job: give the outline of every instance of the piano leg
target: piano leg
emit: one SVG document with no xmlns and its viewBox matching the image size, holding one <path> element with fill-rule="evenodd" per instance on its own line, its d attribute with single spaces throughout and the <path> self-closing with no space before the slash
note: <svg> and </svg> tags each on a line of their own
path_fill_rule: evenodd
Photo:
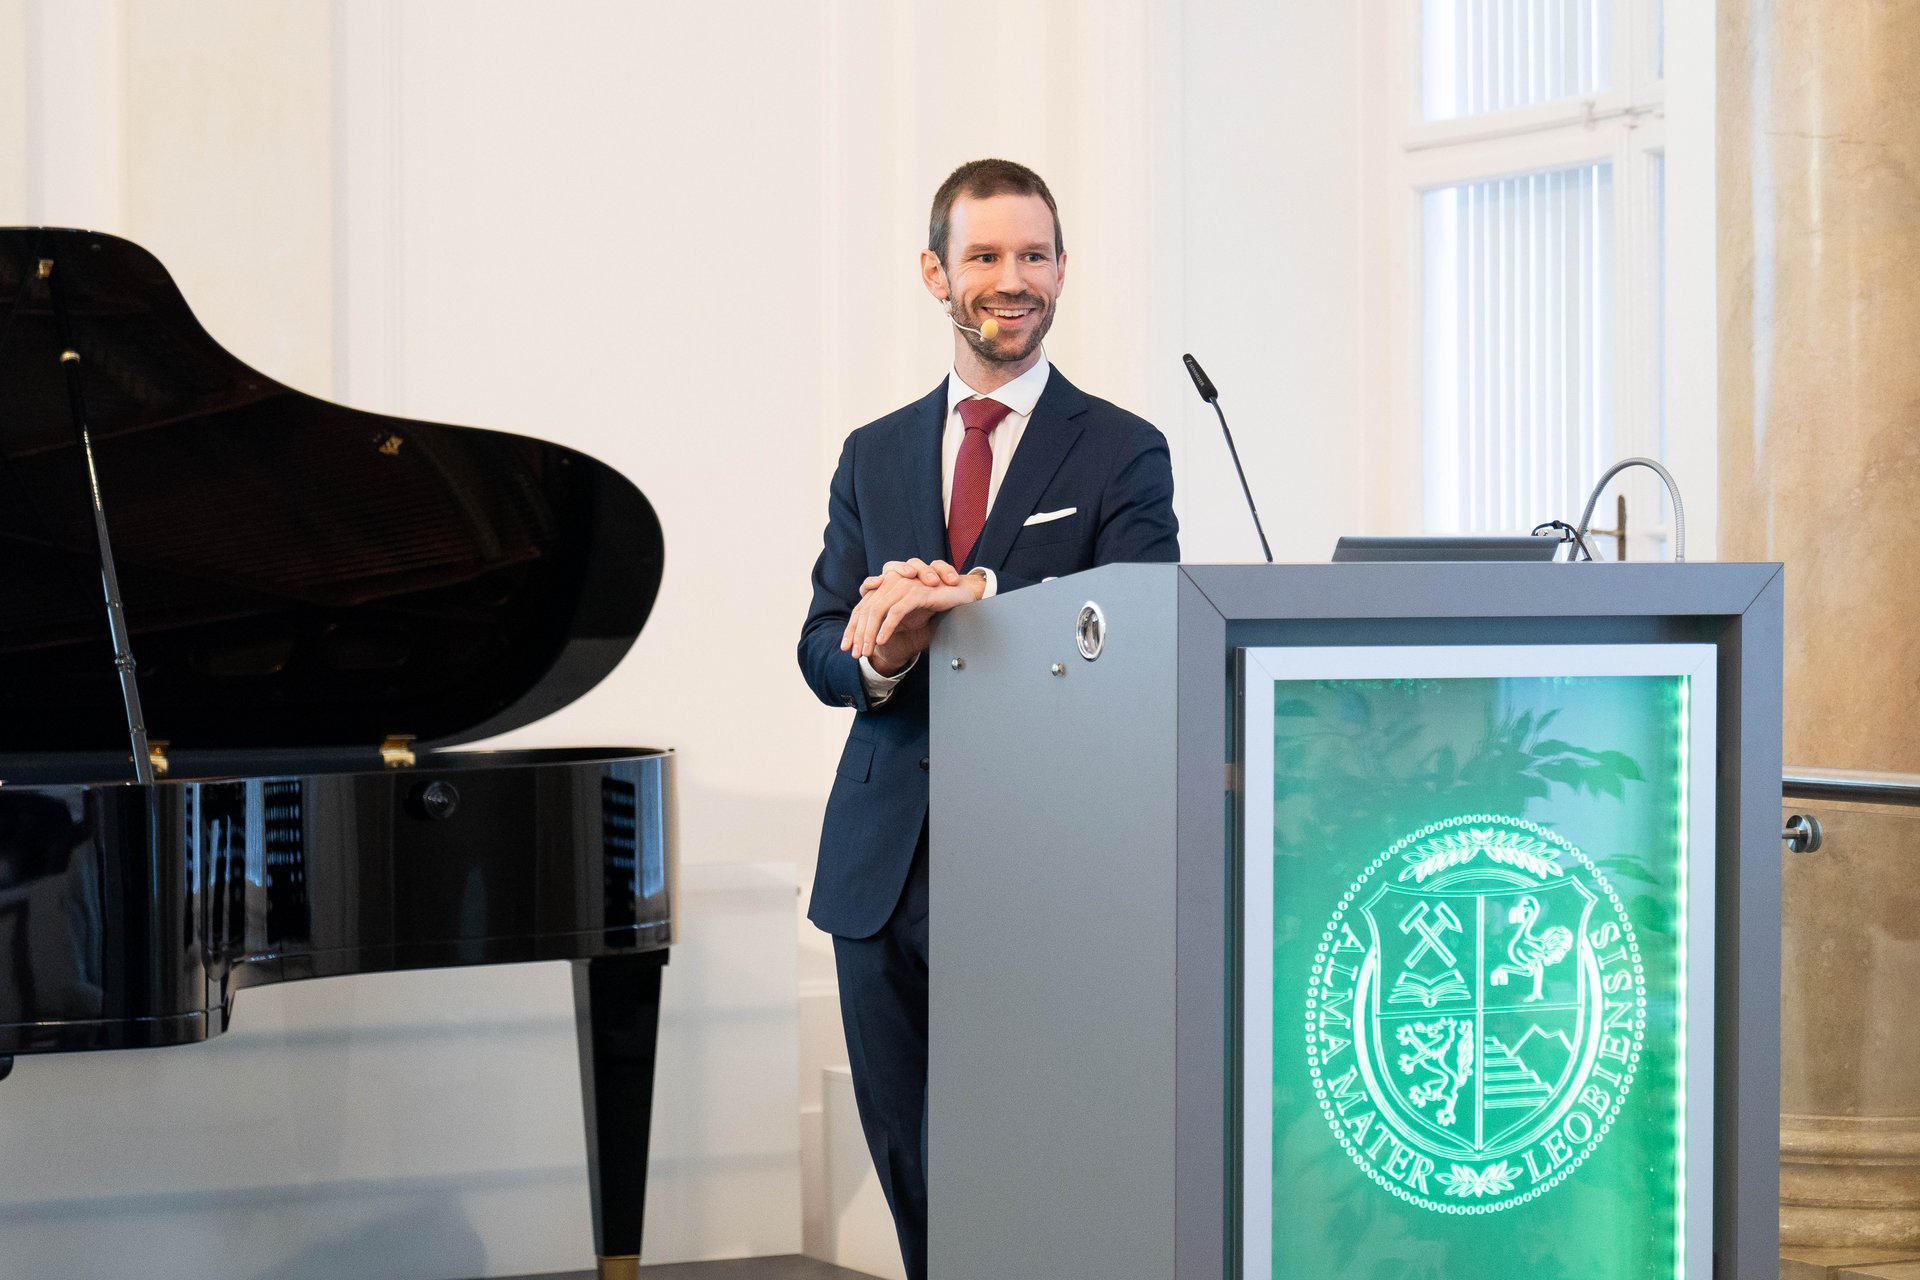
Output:
<svg viewBox="0 0 1920 1280">
<path fill-rule="evenodd" d="M 573 978 L 595 1247 L 601 1280 L 636 1280 L 642 1239 L 661 975 L 668 954 L 664 950 L 574 961 Z"/>
</svg>

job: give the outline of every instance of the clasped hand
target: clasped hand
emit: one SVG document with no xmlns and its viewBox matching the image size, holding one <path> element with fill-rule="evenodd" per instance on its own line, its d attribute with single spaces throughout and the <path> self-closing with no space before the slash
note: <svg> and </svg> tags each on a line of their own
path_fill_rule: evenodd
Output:
<svg viewBox="0 0 1920 1280">
<path fill-rule="evenodd" d="M 861 599 L 850 616 L 839 647 L 856 659 L 865 657 L 882 676 L 895 675 L 929 647 L 932 617 L 978 599 L 985 593 L 985 579 L 978 575 L 962 574 L 946 561 L 927 562 L 914 558 L 887 562 L 880 573 L 862 581 Z"/>
</svg>

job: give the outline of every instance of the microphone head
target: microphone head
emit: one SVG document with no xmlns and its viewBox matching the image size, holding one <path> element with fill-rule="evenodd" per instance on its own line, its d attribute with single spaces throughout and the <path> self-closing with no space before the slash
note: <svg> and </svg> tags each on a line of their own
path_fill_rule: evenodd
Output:
<svg viewBox="0 0 1920 1280">
<path fill-rule="evenodd" d="M 989 315 L 978 329 L 962 324 L 954 314 L 954 302 L 950 299 L 945 299 L 942 304 L 951 324 L 961 330 L 977 334 L 985 341 L 991 342 L 996 338 L 1000 329 L 998 321 Z"/>
<path fill-rule="evenodd" d="M 1211 404 L 1217 400 L 1218 392 L 1194 357 L 1190 353 L 1183 355 L 1182 359 L 1198 392 L 1204 401 Z"/>
</svg>

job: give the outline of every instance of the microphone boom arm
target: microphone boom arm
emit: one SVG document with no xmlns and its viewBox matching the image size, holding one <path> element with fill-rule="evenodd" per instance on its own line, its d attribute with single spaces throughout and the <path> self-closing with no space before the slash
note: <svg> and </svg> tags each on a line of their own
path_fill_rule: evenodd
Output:
<svg viewBox="0 0 1920 1280">
<path fill-rule="evenodd" d="M 1191 354 L 1184 354 L 1183 361 L 1201 397 L 1214 409 L 1219 420 L 1231 458 L 1256 529 L 1266 562 L 1273 563 L 1273 556 L 1245 474 L 1223 412 L 1218 403 L 1218 391 Z"/>
<path fill-rule="evenodd" d="M 1577 527 L 1576 538 L 1584 550 L 1584 540 L 1590 529 L 1592 517 L 1600 497 L 1613 477 L 1630 467 L 1641 466 L 1653 470 L 1665 484 L 1674 508 L 1675 540 L 1675 562 L 1685 562 L 1685 514 L 1679 488 L 1671 473 L 1659 462 L 1651 458 L 1636 456 L 1618 461 L 1602 475 L 1591 492 Z"/>
<path fill-rule="evenodd" d="M 1220 421 L 1227 445 L 1253 520 L 1266 562 L 1272 564 L 1273 556 L 1231 434 L 1217 399 L 1209 401 Z"/>
</svg>

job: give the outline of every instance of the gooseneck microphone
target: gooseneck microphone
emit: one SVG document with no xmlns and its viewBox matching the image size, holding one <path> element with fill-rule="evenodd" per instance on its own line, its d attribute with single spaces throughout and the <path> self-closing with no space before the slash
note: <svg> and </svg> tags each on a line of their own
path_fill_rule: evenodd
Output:
<svg viewBox="0 0 1920 1280">
<path fill-rule="evenodd" d="M 1213 407 L 1220 421 L 1224 437 L 1243 490 L 1267 563 L 1273 563 L 1273 557 L 1241 463 L 1223 412 L 1218 403 L 1218 392 L 1193 355 L 1185 354 L 1182 358 L 1198 392 L 1203 400 Z"/>
</svg>

